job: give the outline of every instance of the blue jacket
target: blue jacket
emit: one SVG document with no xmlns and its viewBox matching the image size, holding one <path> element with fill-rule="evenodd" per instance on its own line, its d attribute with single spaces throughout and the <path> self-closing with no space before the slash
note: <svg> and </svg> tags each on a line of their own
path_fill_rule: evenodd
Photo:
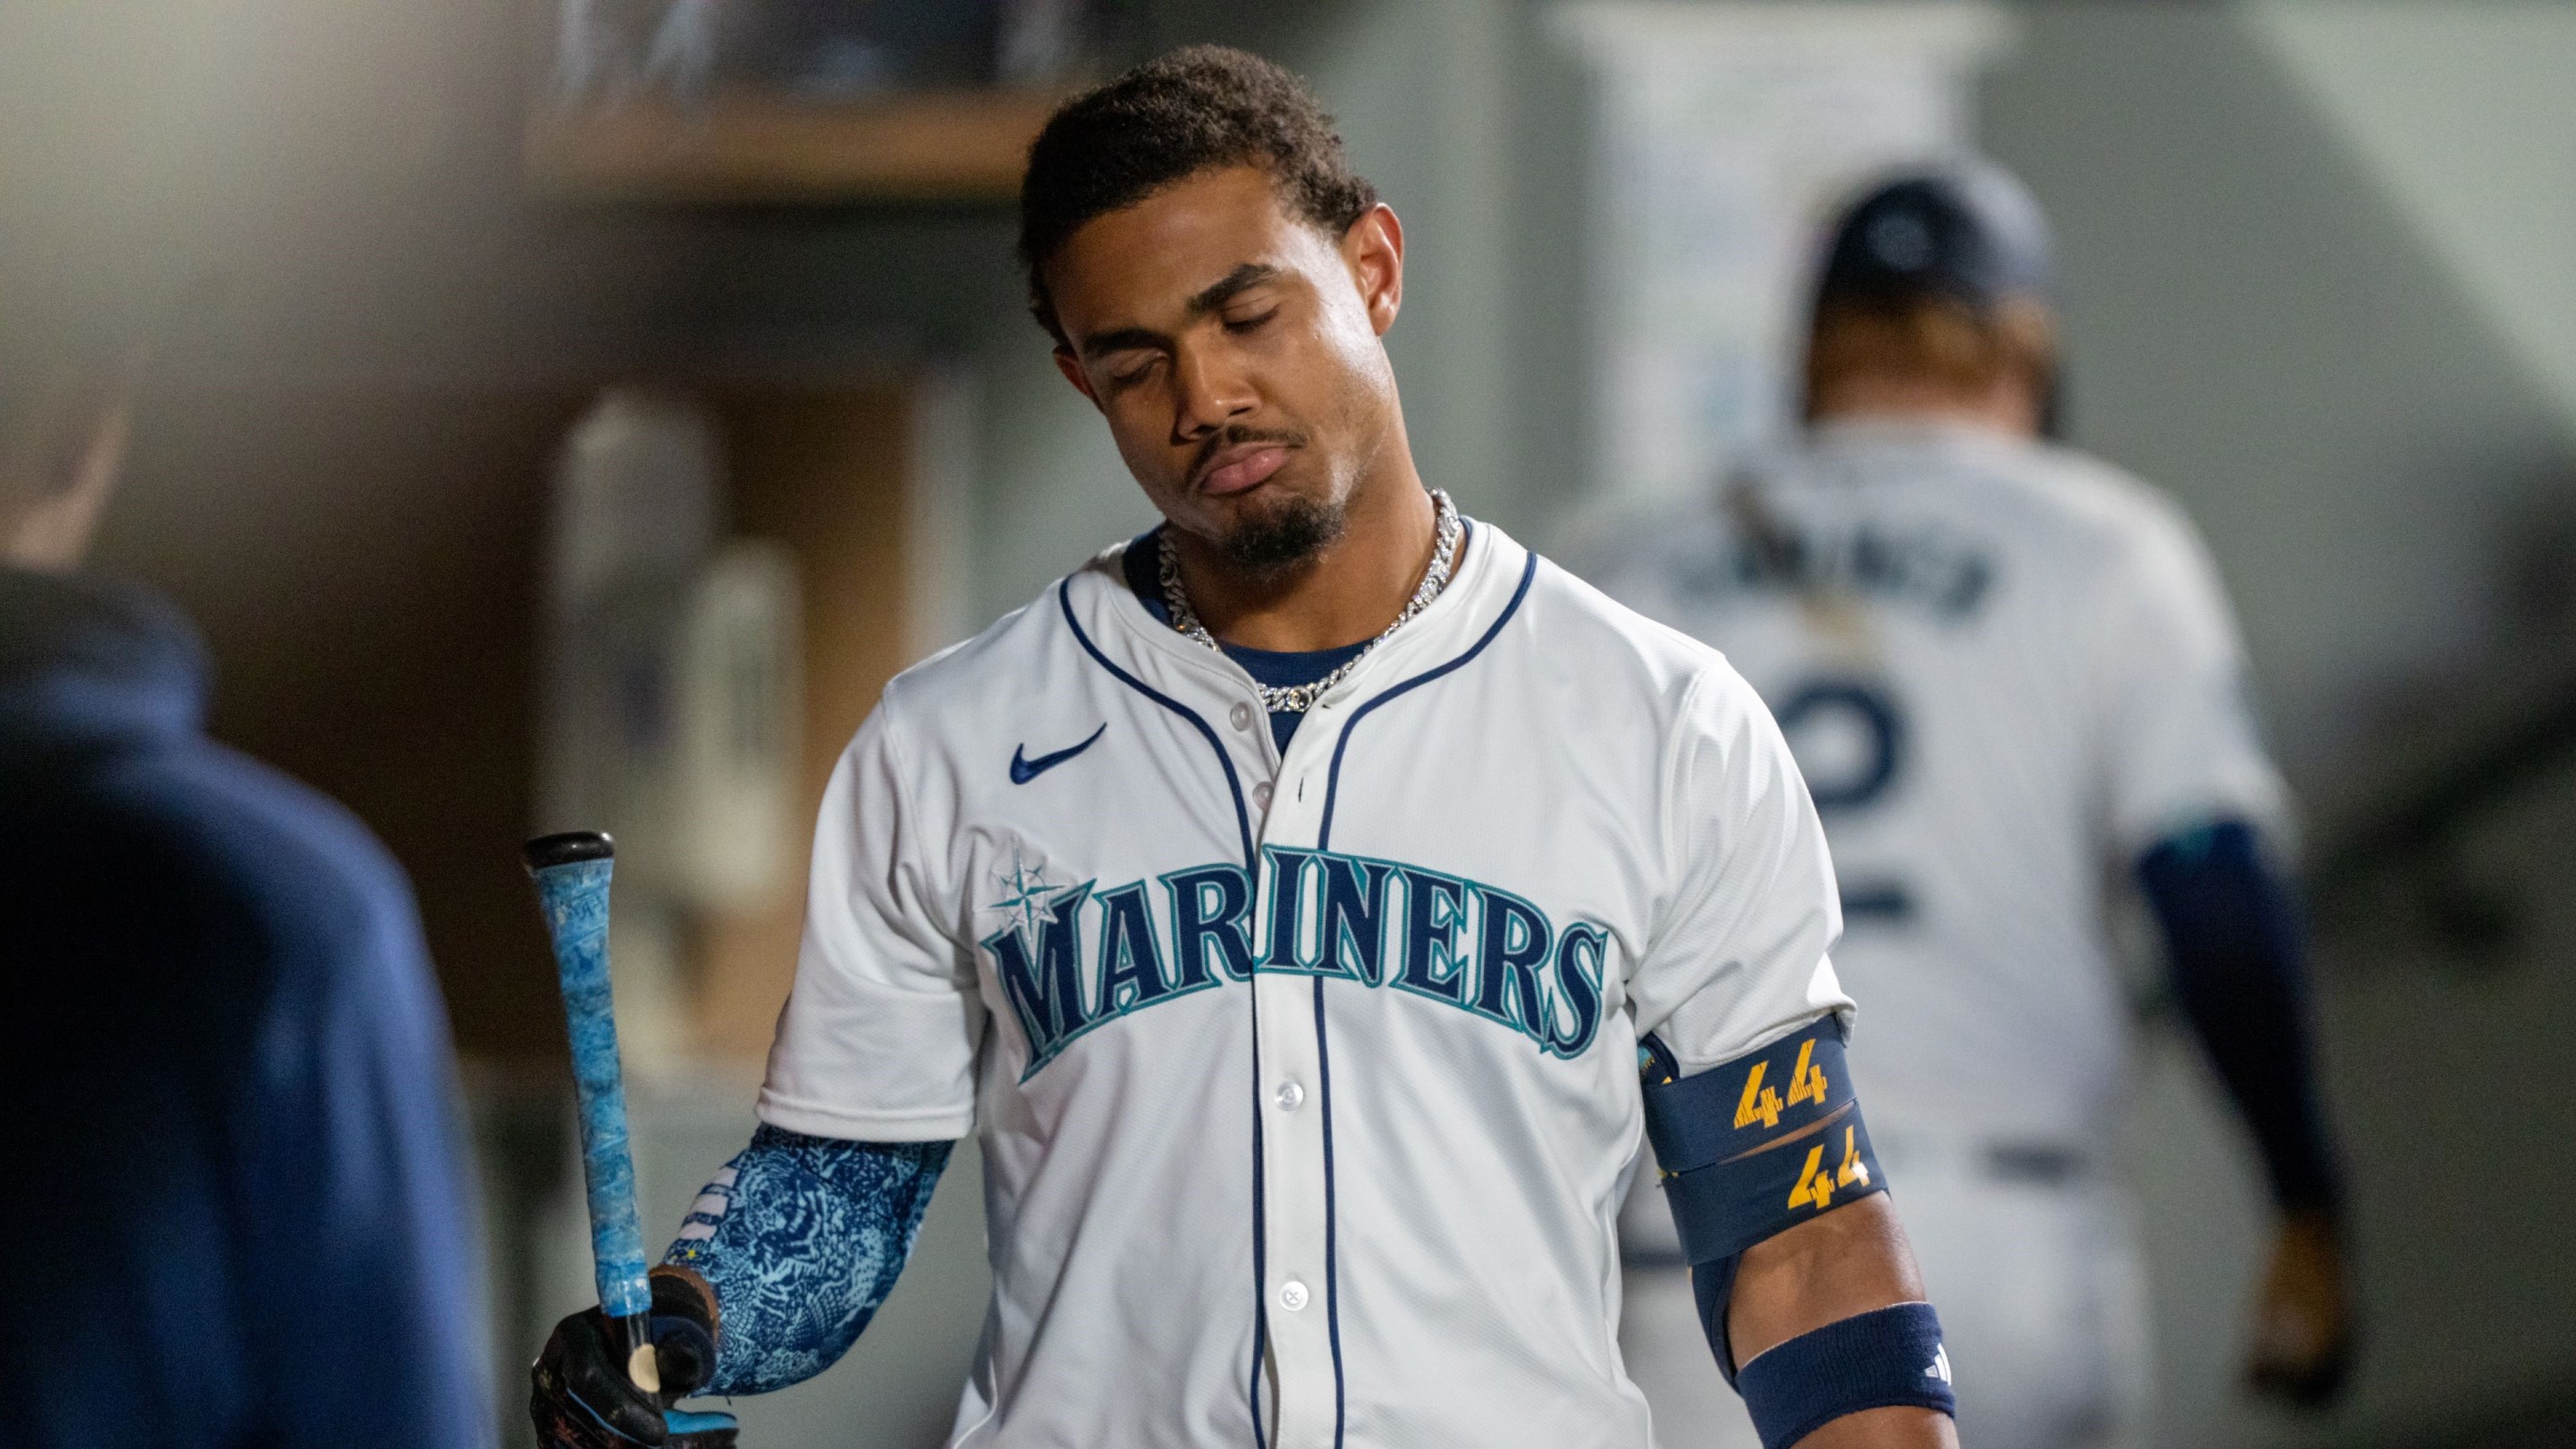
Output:
<svg viewBox="0 0 2576 1449">
<path fill-rule="evenodd" d="M 482 1267 L 458 1124 L 447 1028 L 404 877 L 364 827 L 324 797 L 208 740 L 201 731 L 207 665 L 184 620 L 139 590 L 0 569 L 0 982 L 0 1128 L 14 1180 L 0 1281 L 0 1442 L 34 1449 L 180 1445 L 403 1449 L 487 1445 L 495 1432 L 481 1318 Z"/>
</svg>

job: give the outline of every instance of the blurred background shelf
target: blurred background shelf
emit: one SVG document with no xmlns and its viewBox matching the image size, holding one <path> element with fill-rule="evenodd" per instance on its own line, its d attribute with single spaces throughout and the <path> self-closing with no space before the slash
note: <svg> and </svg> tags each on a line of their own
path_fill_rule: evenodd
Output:
<svg viewBox="0 0 2576 1449">
<path fill-rule="evenodd" d="M 744 95 L 690 103 L 642 97 L 538 113 L 529 124 L 524 156 L 530 180 L 546 192 L 586 199 L 713 203 L 822 203 L 852 201 L 999 202 L 1015 196 L 1028 146 L 1059 97 L 1049 90 L 961 89 L 917 93 L 875 101 L 826 104 Z"/>
</svg>

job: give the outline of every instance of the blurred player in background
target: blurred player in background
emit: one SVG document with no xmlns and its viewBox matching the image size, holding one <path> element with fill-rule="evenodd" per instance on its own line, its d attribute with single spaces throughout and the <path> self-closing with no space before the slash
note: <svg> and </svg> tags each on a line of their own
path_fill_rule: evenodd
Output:
<svg viewBox="0 0 2576 1449">
<path fill-rule="evenodd" d="M 179 1444 L 270 1449 L 455 1449 L 491 1443 L 494 1426 L 479 1305 L 480 1248 L 461 1145 L 446 1024 L 405 880 L 367 830 L 328 800 L 206 739 L 201 727 L 208 681 L 203 649 L 177 611 L 148 592 L 75 572 L 119 468 L 131 367 L 115 363 L 0 376 L 0 954 L 12 994 L 0 1033 L 0 1083 L 18 1192 L 10 1216 L 17 1248 L 0 1280 L 0 1367 L 10 1398 L 0 1442 L 29 1449 L 136 1449 Z"/>
<path fill-rule="evenodd" d="M 2058 338 L 2049 236 L 2036 204 L 2008 174 L 1978 164 L 1901 176 L 1870 190 L 1844 214 L 1821 270 L 1808 345 L 1805 438 L 1673 510 L 1604 529 L 1586 546 L 1591 577 L 1619 599 L 1719 647 L 1763 695 L 1789 737 L 1829 832 L 1849 928 L 1836 962 L 1870 1011 L 1862 1077 L 1961 1386 L 1961 1440 L 1984 1449 L 2062 1449 L 2137 1442 L 2148 1364 L 2142 1284 L 2109 1162 L 2130 1051 L 2131 1013 L 2104 915 L 2114 871 L 2132 875 L 2162 928 L 2172 992 L 2253 1132 L 2280 1215 L 2254 1337 L 2252 1378 L 2264 1390 L 2307 1401 L 2334 1391 L 2350 1351 L 2336 1168 L 2314 1090 L 2301 928 L 2279 865 L 2286 800 L 2249 713 L 2240 644 L 2214 568 L 2186 517 L 2161 493 L 2053 442 Z"/>
</svg>

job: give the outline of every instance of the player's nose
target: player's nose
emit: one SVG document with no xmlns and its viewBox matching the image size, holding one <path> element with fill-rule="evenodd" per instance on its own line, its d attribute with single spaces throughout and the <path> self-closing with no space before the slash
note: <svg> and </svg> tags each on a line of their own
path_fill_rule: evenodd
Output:
<svg viewBox="0 0 2576 1449">
<path fill-rule="evenodd" d="M 1258 395 L 1245 371 L 1209 349 L 1184 347 L 1174 361 L 1175 395 L 1175 441 L 1194 442 L 1229 423 L 1243 421 L 1258 407 Z"/>
</svg>

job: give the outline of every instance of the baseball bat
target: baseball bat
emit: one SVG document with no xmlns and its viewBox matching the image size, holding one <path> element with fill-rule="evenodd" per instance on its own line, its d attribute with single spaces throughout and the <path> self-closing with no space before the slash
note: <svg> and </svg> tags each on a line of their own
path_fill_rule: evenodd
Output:
<svg viewBox="0 0 2576 1449">
<path fill-rule="evenodd" d="M 650 1292 L 637 1204 L 613 1008 L 607 927 L 614 844 L 605 833 L 585 831 L 548 835 L 527 842 L 524 855 L 553 944 L 570 1039 L 596 1282 L 600 1303 L 635 1385 L 648 1393 L 660 1392 L 658 1365 L 649 1336 Z"/>
</svg>

